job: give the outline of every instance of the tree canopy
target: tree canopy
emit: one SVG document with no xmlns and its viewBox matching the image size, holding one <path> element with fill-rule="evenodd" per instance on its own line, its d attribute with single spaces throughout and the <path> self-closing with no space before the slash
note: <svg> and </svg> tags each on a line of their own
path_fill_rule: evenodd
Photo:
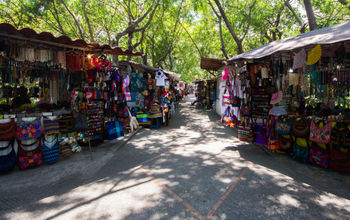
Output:
<svg viewBox="0 0 350 220">
<path fill-rule="evenodd" d="M 47 31 L 57 35 L 66 35 L 72 38 L 79 38 L 89 42 L 96 42 L 141 51 L 147 55 L 143 58 L 137 57 L 130 58 L 138 62 L 142 62 L 152 66 L 170 70 L 181 74 L 184 81 L 191 81 L 197 78 L 207 78 L 212 74 L 200 69 L 199 65 L 200 57 L 208 57 L 225 59 L 239 53 L 244 52 L 272 41 L 292 36 L 312 29 L 325 27 L 344 22 L 350 19 L 350 0 L 185 0 L 48 0 L 0 0 L 0 22 L 10 23 L 17 28 L 29 27 L 39 32 Z"/>
</svg>

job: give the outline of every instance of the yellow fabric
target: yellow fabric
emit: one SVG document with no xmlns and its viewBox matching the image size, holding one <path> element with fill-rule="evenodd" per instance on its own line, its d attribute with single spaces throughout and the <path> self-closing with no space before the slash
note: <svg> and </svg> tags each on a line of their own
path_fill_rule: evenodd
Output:
<svg viewBox="0 0 350 220">
<path fill-rule="evenodd" d="M 327 146 L 325 144 L 317 143 L 318 146 L 325 150 L 327 149 Z"/>
<path fill-rule="evenodd" d="M 307 147 L 308 145 L 307 144 L 307 140 L 304 138 L 297 138 L 296 141 L 297 145 L 301 147 Z"/>
<path fill-rule="evenodd" d="M 318 62 L 321 57 L 322 53 L 322 50 L 320 45 L 316 45 L 318 46 L 315 46 L 312 50 L 308 52 L 307 63 L 307 65 L 312 65 Z"/>
</svg>

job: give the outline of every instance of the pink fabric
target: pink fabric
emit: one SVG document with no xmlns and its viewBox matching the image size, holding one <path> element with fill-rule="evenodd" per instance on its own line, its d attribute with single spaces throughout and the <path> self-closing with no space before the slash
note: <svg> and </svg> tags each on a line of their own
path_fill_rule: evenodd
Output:
<svg viewBox="0 0 350 220">
<path fill-rule="evenodd" d="M 223 78 L 223 80 L 227 80 L 229 75 L 229 72 L 227 67 L 226 66 L 224 73 L 222 80 Z"/>
<path fill-rule="evenodd" d="M 323 144 L 327 144 L 330 142 L 331 136 L 331 130 L 332 124 L 330 121 L 321 128 L 318 127 L 314 121 L 311 121 L 310 132 L 310 140 L 314 142 Z"/>
</svg>

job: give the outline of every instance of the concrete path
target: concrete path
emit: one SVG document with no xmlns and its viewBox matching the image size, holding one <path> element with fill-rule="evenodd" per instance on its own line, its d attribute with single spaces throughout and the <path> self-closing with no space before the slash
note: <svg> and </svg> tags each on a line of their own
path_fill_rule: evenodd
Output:
<svg viewBox="0 0 350 220">
<path fill-rule="evenodd" d="M 297 162 L 284 155 L 270 155 L 256 145 L 239 142 L 234 136 L 232 129 L 222 126 L 219 122 L 219 117 L 212 112 L 196 109 L 187 102 L 181 104 L 181 108 L 171 120 L 169 127 L 156 130 L 143 129 L 118 151 L 119 141 L 106 142 L 103 146 L 95 148 L 94 161 L 90 160 L 88 151 L 50 166 L 46 165 L 30 170 L 16 171 L 0 177 L 0 219 L 158 219 L 350 219 L 350 175 L 346 175 Z"/>
</svg>

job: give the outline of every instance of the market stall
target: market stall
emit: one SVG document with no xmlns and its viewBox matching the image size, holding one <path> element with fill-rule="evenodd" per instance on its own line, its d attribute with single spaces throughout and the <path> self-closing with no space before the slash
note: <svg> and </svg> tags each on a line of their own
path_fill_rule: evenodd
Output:
<svg viewBox="0 0 350 220">
<path fill-rule="evenodd" d="M 229 59 L 225 68 L 222 72 L 222 79 L 225 83 L 225 88 L 220 94 L 224 104 L 228 105 L 223 116 L 223 123 L 233 126 L 237 126 L 239 139 L 243 141 L 252 141 L 265 146 L 272 151 L 284 154 L 290 155 L 295 159 L 327 168 L 331 167 L 339 171 L 350 172 L 350 93 L 350 22 L 313 31 L 293 37 L 273 42 Z"/>
<path fill-rule="evenodd" d="M 82 40 L 73 40 L 66 36 L 54 37 L 51 33 L 44 32 L 40 34 L 29 28 L 18 30 L 8 24 L 0 24 L 0 72 L 1 76 L 0 89 L 0 172 L 10 171 L 16 164 L 22 169 L 38 166 L 43 163 L 52 164 L 63 158 L 68 157 L 74 152 L 81 152 L 81 145 L 86 145 L 92 142 L 99 143 L 106 139 L 113 139 L 123 135 L 123 126 L 118 117 L 122 113 L 129 118 L 126 107 L 127 93 L 124 89 L 126 79 L 120 76 L 118 69 L 112 67 L 105 54 L 132 56 L 141 56 L 141 53 L 124 50 L 118 47 L 112 47 L 95 43 L 87 43 Z"/>
<path fill-rule="evenodd" d="M 175 89 L 179 80 L 180 76 L 170 71 L 162 70 L 146 65 L 130 61 L 120 61 L 118 66 L 123 74 L 130 76 L 131 80 L 130 87 L 130 99 L 127 103 L 131 110 L 131 113 L 138 118 L 140 125 L 144 126 L 148 126 L 152 128 L 159 128 L 161 124 L 168 125 L 171 115 L 175 110 L 175 104 L 176 100 Z"/>
</svg>

